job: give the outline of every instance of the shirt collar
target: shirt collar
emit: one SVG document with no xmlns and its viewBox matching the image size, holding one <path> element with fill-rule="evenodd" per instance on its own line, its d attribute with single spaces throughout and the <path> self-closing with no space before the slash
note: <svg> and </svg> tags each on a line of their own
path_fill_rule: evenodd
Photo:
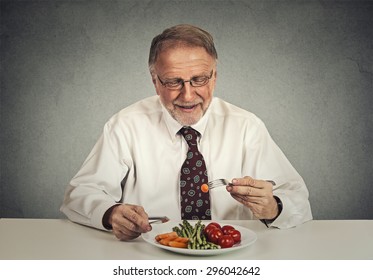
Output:
<svg viewBox="0 0 373 280">
<path fill-rule="evenodd" d="M 181 124 L 174 119 L 159 99 L 159 103 L 161 104 L 163 115 L 164 120 L 170 135 L 170 136 L 173 142 L 176 138 L 179 130 L 183 127 Z M 214 98 L 213 98 L 210 105 L 208 109 L 202 118 L 195 124 L 191 126 L 192 128 L 196 130 L 201 134 L 201 138 L 202 138 L 206 129 L 207 124 L 210 113 L 210 108 L 213 104 Z"/>
</svg>

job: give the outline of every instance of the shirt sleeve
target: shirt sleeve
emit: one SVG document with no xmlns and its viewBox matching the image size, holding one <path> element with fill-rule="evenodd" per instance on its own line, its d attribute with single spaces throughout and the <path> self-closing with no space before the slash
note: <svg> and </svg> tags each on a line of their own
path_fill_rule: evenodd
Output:
<svg viewBox="0 0 373 280">
<path fill-rule="evenodd" d="M 281 150 L 272 139 L 267 129 L 262 121 L 258 119 L 258 124 L 255 129 L 253 139 L 248 148 L 245 164 L 255 166 L 254 170 L 254 174 L 250 175 L 257 179 L 272 180 L 277 184 L 273 187 L 273 194 L 280 198 L 283 208 L 281 213 L 276 220 L 271 223 L 270 227 L 285 228 L 290 228 L 296 226 L 312 219 L 312 215 L 309 200 L 309 193 L 304 181 L 289 161 Z"/>
<path fill-rule="evenodd" d="M 123 159 L 123 154 L 124 146 L 119 132 L 113 128 L 109 121 L 105 126 L 102 134 L 78 172 L 70 182 L 66 190 L 64 200 L 60 210 L 71 220 L 75 222 L 100 229 L 106 230 L 102 223 L 103 216 L 106 211 L 121 200 L 122 194 L 121 182 L 128 172 L 129 168 Z"/>
</svg>

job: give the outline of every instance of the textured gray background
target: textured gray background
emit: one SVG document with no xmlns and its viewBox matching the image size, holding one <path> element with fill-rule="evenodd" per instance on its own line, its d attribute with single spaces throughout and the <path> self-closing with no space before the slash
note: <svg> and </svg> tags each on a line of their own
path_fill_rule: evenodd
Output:
<svg viewBox="0 0 373 280">
<path fill-rule="evenodd" d="M 107 119 L 122 108 L 142 98 L 155 94 L 147 68 L 147 57 L 151 39 L 165 28 L 178 23 L 189 23 L 201 26 L 214 35 L 219 56 L 218 77 L 216 95 L 257 114 L 266 124 L 273 137 L 305 180 L 310 192 L 310 199 L 315 219 L 373 219 L 373 128 L 372 51 L 373 1 L 143 1 L 1 1 L 1 194 L 0 217 L 31 217 L 54 218 L 63 217 L 59 211 L 65 187 L 71 178 L 77 171 L 99 136 Z"/>
</svg>

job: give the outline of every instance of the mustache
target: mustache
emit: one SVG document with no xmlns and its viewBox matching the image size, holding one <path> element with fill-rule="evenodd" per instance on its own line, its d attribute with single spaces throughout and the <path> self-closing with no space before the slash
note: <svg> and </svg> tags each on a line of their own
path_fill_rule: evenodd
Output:
<svg viewBox="0 0 373 280">
<path fill-rule="evenodd" d="M 203 103 L 203 100 L 202 100 L 198 99 L 200 100 L 195 100 L 192 102 L 184 102 L 176 100 L 173 102 L 173 106 L 174 105 L 181 107 L 193 107 L 199 105 Z"/>
</svg>

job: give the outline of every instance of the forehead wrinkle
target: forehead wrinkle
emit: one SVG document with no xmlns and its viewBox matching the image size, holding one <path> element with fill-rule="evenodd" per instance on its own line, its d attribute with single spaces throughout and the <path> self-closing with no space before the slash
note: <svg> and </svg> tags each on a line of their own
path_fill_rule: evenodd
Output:
<svg viewBox="0 0 373 280">
<path fill-rule="evenodd" d="M 163 77 L 173 77 L 187 79 L 194 76 L 209 74 L 206 72 L 210 72 L 215 63 L 213 58 L 202 48 L 177 48 L 175 49 L 169 49 L 160 55 L 155 66 L 155 68 L 159 73 Z"/>
<path fill-rule="evenodd" d="M 187 66 L 183 65 L 179 67 L 177 66 L 167 69 L 165 72 L 162 72 L 162 76 L 165 77 L 175 78 L 188 79 L 193 77 L 198 76 L 208 75 L 211 70 L 211 66 L 208 64 L 204 64 L 206 65 L 191 66 Z"/>
</svg>

